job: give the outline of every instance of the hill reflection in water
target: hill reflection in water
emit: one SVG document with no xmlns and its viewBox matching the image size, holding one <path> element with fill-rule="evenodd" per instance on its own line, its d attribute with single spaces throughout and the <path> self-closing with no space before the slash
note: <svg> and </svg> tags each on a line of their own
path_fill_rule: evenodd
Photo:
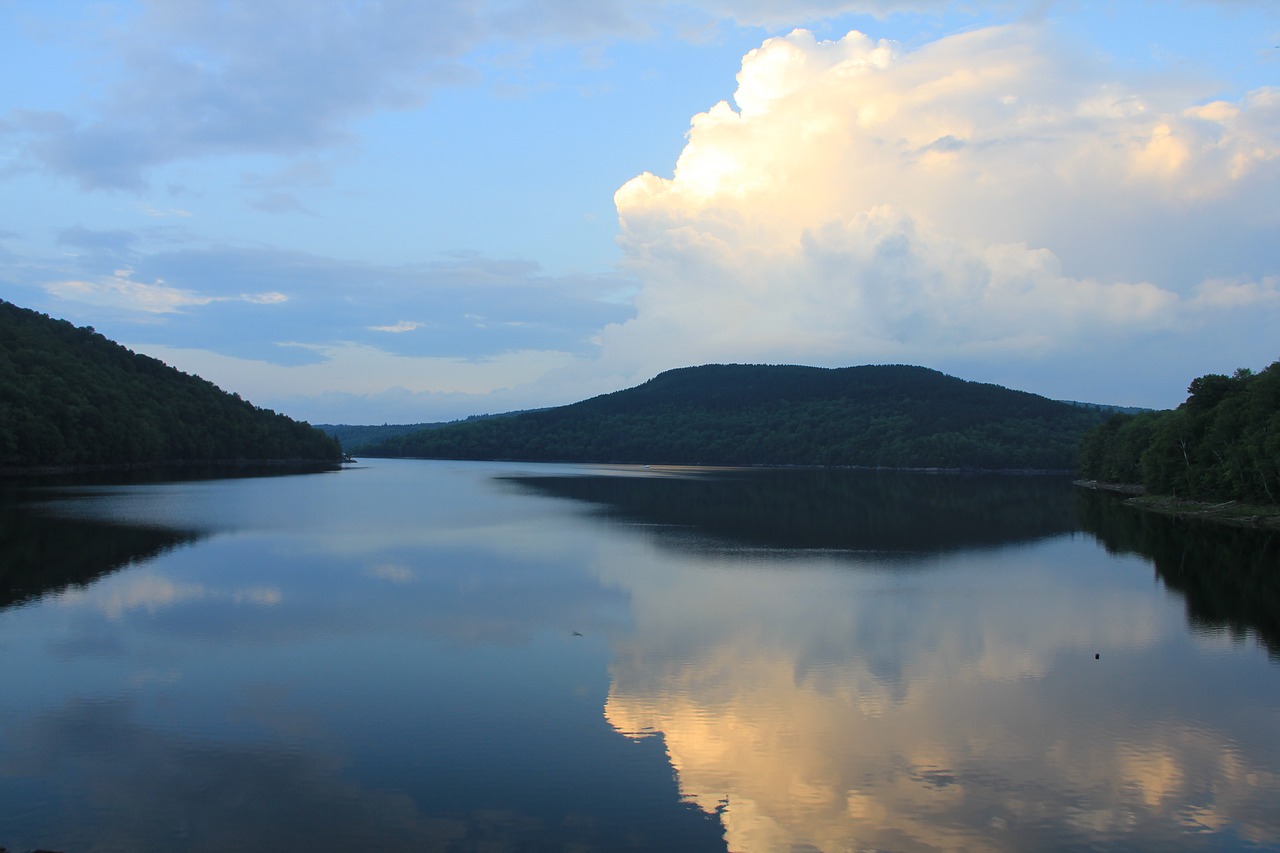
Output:
<svg viewBox="0 0 1280 853">
<path fill-rule="evenodd" d="M 56 517 L 20 501 L 12 491 L 0 492 L 0 608 L 11 607 L 72 586 L 84 586 L 127 565 L 149 559 L 180 545 L 196 541 L 201 535 L 196 532 L 149 526 L 111 523 L 103 520 Z"/>
<path fill-rule="evenodd" d="M 960 549 L 1030 541 L 1079 530 L 1075 502 L 1070 482 L 1064 477 L 833 469 L 647 469 L 644 476 L 626 476 L 636 470 L 601 468 L 598 476 L 515 476 L 509 481 L 537 493 L 588 503 L 607 518 L 667 528 L 663 543 L 678 547 L 747 546 L 774 549 L 822 549 L 909 554 L 935 554 Z M 698 538 L 684 536 L 681 531 L 694 531 Z"/>
</svg>

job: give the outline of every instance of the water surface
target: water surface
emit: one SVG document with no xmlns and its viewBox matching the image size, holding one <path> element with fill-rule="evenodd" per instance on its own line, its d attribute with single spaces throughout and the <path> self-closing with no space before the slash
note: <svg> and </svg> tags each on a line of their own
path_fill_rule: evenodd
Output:
<svg viewBox="0 0 1280 853">
<path fill-rule="evenodd" d="M 9 490 L 0 510 L 0 847 L 78 851 L 613 849 L 776 850 L 1280 849 L 1280 666 L 1277 659 L 1277 542 L 1264 534 L 1190 529 L 1137 513 L 1055 478 L 375 461 L 351 470 L 312 475 Z"/>
</svg>

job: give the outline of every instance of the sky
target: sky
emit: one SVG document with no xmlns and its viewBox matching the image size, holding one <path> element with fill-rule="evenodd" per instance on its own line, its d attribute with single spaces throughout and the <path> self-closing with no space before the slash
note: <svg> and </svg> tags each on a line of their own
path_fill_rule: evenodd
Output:
<svg viewBox="0 0 1280 853">
<path fill-rule="evenodd" d="M 406 0 L 0 0 L 0 298 L 78 324 L 277 411 L 315 423 L 417 423 L 568 403 L 638 384 L 667 369 L 707 363 L 916 364 L 1057 399 L 1164 408 L 1181 404 L 1192 377 L 1266 367 L 1280 356 L 1280 3 L 1243 0 L 1164 2 L 947 2 L 943 0 L 461 0 L 427 3 Z"/>
</svg>

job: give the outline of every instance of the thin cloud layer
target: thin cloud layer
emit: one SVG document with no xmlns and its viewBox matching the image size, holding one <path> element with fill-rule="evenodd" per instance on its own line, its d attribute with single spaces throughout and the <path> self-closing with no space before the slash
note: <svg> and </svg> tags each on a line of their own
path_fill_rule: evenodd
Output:
<svg viewBox="0 0 1280 853">
<path fill-rule="evenodd" d="M 60 277 L 41 282 L 47 271 L 37 270 L 28 286 L 52 298 L 69 320 L 92 324 L 91 317 L 110 317 L 116 330 L 151 353 L 160 345 L 205 349 L 229 357 L 278 364 L 316 363 L 325 360 L 302 351 L 337 350 L 349 345 L 378 347 L 390 358 L 492 359 L 505 353 L 532 350 L 585 355 L 596 352 L 594 337 L 603 325 L 630 316 L 630 306 L 602 298 L 629 283 L 616 275 L 546 275 L 533 262 L 463 255 L 423 264 L 395 266 L 339 260 L 284 250 L 211 248 L 156 252 L 96 252 L 67 261 Z M 103 276 L 93 270 L 112 260 L 116 268 Z M 86 231 L 78 237 L 83 244 L 103 242 Z"/>
<path fill-rule="evenodd" d="M 1280 173 L 1280 89 L 1259 89 L 1237 102 L 1197 102 L 1195 92 L 1178 89 L 1143 91 L 1115 83 L 1097 63 L 1057 50 L 1041 28 L 1005 25 L 944 38 L 909 53 L 855 31 L 836 41 L 820 41 L 804 29 L 767 41 L 744 58 L 734 108 L 724 101 L 695 117 L 671 179 L 646 173 L 628 182 L 615 195 L 627 268 L 641 283 L 635 319 L 605 330 L 605 356 L 639 372 L 710 360 L 913 361 L 936 364 L 955 359 L 1062 358 L 1084 346 L 1114 348 L 1136 335 L 1193 336 L 1224 333 L 1243 311 L 1276 313 L 1275 279 L 1256 272 L 1276 267 L 1274 194 Z"/>
<path fill-rule="evenodd" d="M 287 302 L 289 297 L 277 292 L 243 293 L 232 296 L 210 296 L 166 285 L 162 279 L 150 284 L 131 280 L 132 270 L 116 270 L 111 276 L 95 281 L 73 280 L 54 281 L 45 285 L 46 292 L 55 297 L 98 307 L 117 308 L 148 314 L 169 314 L 180 313 L 189 308 L 220 302 L 237 301 L 257 305 L 269 305 Z"/>
<path fill-rule="evenodd" d="M 35 168 L 76 179 L 83 189 L 145 189 L 152 169 L 179 160 L 245 154 L 295 156 L 351 143 L 351 123 L 380 111 L 419 108 L 436 88 L 477 78 L 462 60 L 468 51 L 495 38 L 586 38 L 627 33 L 638 27 L 620 4 L 565 2 L 502 3 L 485 0 L 430 4 L 401 0 L 350 3 L 340 0 L 271 2 L 142 2 L 105 7 L 77 22 L 82 37 L 99 45 L 98 76 L 105 82 L 84 115 L 39 108 L 18 109 L 0 125 L 0 134 L 18 140 L 20 168 Z M 259 204 L 291 207 L 295 203 L 283 194 L 260 198 Z"/>
</svg>

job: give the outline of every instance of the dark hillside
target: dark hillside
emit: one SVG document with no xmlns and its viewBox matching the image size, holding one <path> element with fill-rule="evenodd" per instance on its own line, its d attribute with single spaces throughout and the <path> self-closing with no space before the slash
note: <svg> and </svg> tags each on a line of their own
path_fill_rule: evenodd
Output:
<svg viewBox="0 0 1280 853">
<path fill-rule="evenodd" d="M 347 449 L 381 441 L 420 430 L 439 428 L 440 423 L 395 424 L 374 425 L 320 424 L 313 425 L 337 440 Z"/>
<path fill-rule="evenodd" d="M 798 366 L 710 365 L 668 371 L 637 387 L 562 407 L 486 421 L 450 424 L 434 430 L 397 437 L 360 449 L 365 454 L 440 458 L 723 465 L 835 465 L 1001 469 L 1071 469 L 1081 434 L 1104 419 L 1102 413 L 991 385 L 968 382 L 920 367 L 891 365 L 829 369 Z"/>
<path fill-rule="evenodd" d="M 362 447 L 383 442 L 399 436 L 424 430 L 436 429 L 458 421 L 443 421 L 409 424 L 356 425 L 346 424 L 315 424 L 316 428 L 335 438 L 346 448 L 358 449 Z M 468 422 L 483 419 L 507 417 L 520 412 L 506 412 L 504 413 L 473 415 L 463 419 Z M 539 411 L 533 409 L 524 411 Z"/>
<path fill-rule="evenodd" d="M 198 377 L 183 373 L 153 358 L 137 354 L 93 331 L 0 300 L 0 470 L 50 466 L 124 466 L 196 461 L 341 460 L 341 447 L 335 440 L 316 429 L 250 403 Z"/>
<path fill-rule="evenodd" d="M 1280 505 L 1280 361 L 1257 372 L 1242 367 L 1231 376 L 1210 373 L 1191 381 L 1186 401 L 1174 410 L 1114 415 L 1082 439 L 1079 468 L 1082 476 L 1104 482 L 1141 484 L 1149 494 L 1205 501 L 1235 501 L 1268 506 Z"/>
</svg>

